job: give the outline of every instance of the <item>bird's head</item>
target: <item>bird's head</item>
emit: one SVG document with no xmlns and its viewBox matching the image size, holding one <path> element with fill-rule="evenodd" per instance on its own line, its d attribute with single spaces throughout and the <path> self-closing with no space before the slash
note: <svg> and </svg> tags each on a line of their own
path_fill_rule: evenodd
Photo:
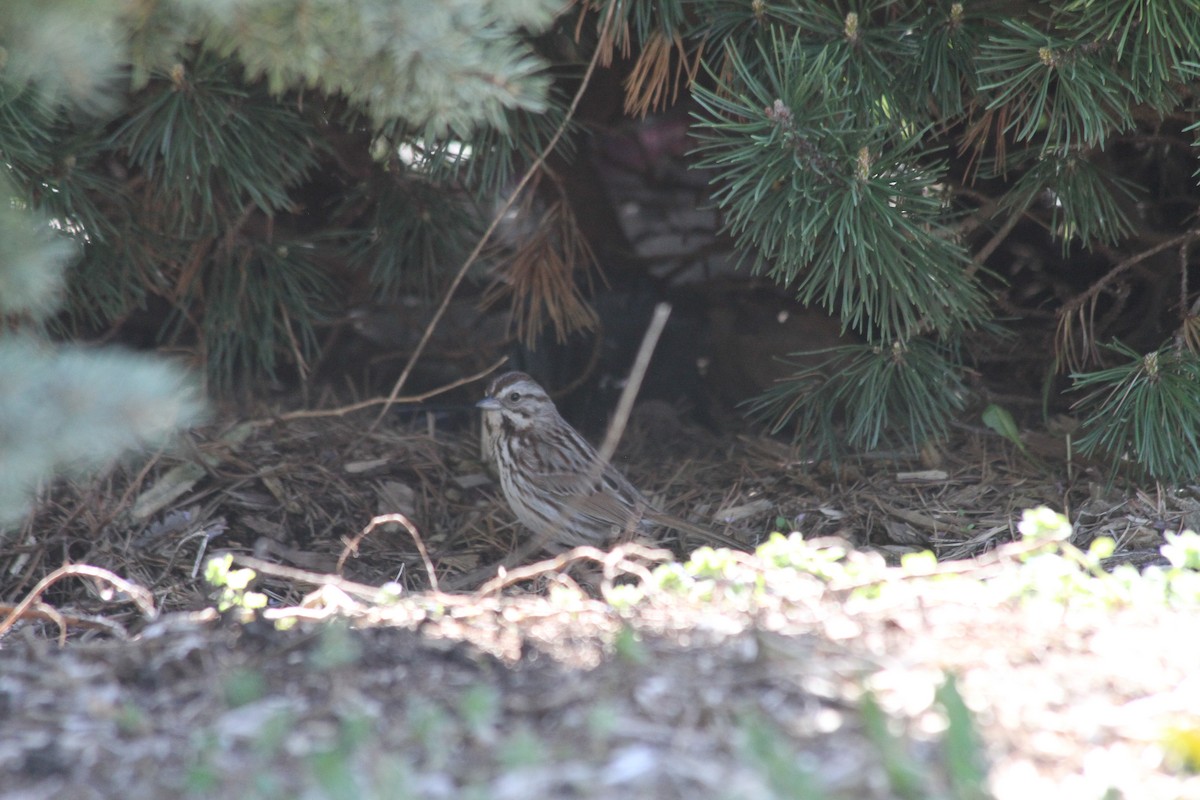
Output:
<svg viewBox="0 0 1200 800">
<path fill-rule="evenodd" d="M 508 372 L 497 377 L 489 384 L 484 398 L 476 404 L 484 413 L 485 417 L 501 421 L 516 430 L 526 430 L 538 424 L 544 424 L 558 420 L 558 413 L 553 403 L 543 388 L 527 374 L 520 372 Z"/>
</svg>

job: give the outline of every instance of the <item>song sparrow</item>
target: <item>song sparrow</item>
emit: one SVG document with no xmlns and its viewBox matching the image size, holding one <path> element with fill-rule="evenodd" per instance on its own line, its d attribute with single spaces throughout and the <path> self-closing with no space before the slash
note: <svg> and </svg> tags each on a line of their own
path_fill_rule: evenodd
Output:
<svg viewBox="0 0 1200 800">
<path fill-rule="evenodd" d="M 744 548 L 742 543 L 659 511 L 612 465 L 602 460 L 596 450 L 562 418 L 543 388 L 523 372 L 510 372 L 493 379 L 478 407 L 483 410 L 484 444 L 496 464 L 504 496 L 516 517 L 540 539 L 543 547 L 562 548 L 584 545 L 603 546 L 661 526 L 698 538 L 702 543 Z"/>
</svg>

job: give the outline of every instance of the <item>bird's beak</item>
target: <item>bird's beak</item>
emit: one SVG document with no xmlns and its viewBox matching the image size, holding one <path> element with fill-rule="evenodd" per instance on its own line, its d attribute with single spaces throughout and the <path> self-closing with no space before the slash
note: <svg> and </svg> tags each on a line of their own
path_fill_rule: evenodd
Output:
<svg viewBox="0 0 1200 800">
<path fill-rule="evenodd" d="M 486 397 L 476 403 L 476 407 L 486 411 L 496 411 L 501 409 L 502 407 L 501 403 L 493 397 Z"/>
</svg>

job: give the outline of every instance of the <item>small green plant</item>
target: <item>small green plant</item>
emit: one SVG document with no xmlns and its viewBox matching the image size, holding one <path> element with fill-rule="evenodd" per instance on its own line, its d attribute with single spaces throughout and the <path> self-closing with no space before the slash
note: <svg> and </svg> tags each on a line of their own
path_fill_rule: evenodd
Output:
<svg viewBox="0 0 1200 800">
<path fill-rule="evenodd" d="M 502 717 L 502 699 L 498 691 L 491 685 L 484 683 L 476 683 L 467 688 L 458 699 L 458 713 L 472 736 L 482 742 L 493 743 L 496 738 L 496 729 Z"/>
<path fill-rule="evenodd" d="M 458 725 L 450 713 L 441 705 L 425 698 L 414 698 L 406 708 L 403 723 L 413 742 L 415 752 L 422 754 L 423 758 L 419 763 L 424 768 L 436 771 L 446 770 L 458 744 Z"/>
<path fill-rule="evenodd" d="M 1018 525 L 1018 530 L 1026 541 L 1068 541 L 1072 532 L 1072 526 L 1065 516 L 1045 506 L 1032 509 L 1028 509 L 1023 512 L 1021 521 Z"/>
<path fill-rule="evenodd" d="M 336 800 L 356 800 L 364 795 L 364 776 L 356 763 L 356 756 L 363 748 L 371 734 L 372 724 L 364 717 L 352 716 L 339 719 L 336 731 L 331 741 L 325 743 L 309 755 L 308 764 L 311 775 L 326 797 Z"/>
<path fill-rule="evenodd" d="M 222 613 L 237 608 L 243 617 L 252 618 L 257 611 L 266 607 L 268 600 L 267 595 L 247 590 L 256 576 L 254 570 L 244 568 L 240 569 L 232 569 L 232 554 L 226 554 L 210 558 L 206 564 L 205 573 L 205 581 L 217 590 L 217 610 Z"/>
<path fill-rule="evenodd" d="M 989 404 L 982 413 L 981 420 L 988 428 L 1004 437 L 1014 444 L 1022 453 L 1027 455 L 1028 451 L 1020 436 L 1018 427 L 1010 412 L 1001 406 L 994 404 Z"/>
<path fill-rule="evenodd" d="M 308 663 L 313 669 L 324 672 L 333 670 L 356 663 L 362 655 L 362 646 L 346 620 L 334 618 L 321 626 L 316 644 L 307 657 Z"/>
<path fill-rule="evenodd" d="M 946 724 L 932 762 L 928 755 L 917 755 L 909 737 L 898 730 L 898 722 L 885 711 L 871 691 L 864 692 L 858 707 L 864 735 L 877 751 L 888 782 L 891 796 L 908 800 L 926 800 L 937 797 L 951 797 L 955 800 L 986 800 L 991 797 L 987 790 L 987 765 L 976 723 L 958 691 L 954 676 L 948 675 L 935 693 L 934 710 L 945 716 Z M 810 798 L 816 800 L 830 796 L 820 787 L 816 769 L 805 763 L 805 756 L 774 723 L 757 712 L 740 716 L 738 727 L 741 752 L 745 761 L 755 766 L 778 796 Z M 942 776 L 952 790 L 949 795 L 939 792 L 935 775 Z"/>
<path fill-rule="evenodd" d="M 224 676 L 222 688 L 226 704 L 229 708 L 237 708 L 262 699 L 267 691 L 267 684 L 265 678 L 259 670 L 245 667 L 237 667 Z"/>
<path fill-rule="evenodd" d="M 741 753 L 745 761 L 757 768 L 776 796 L 806 798 L 810 800 L 823 800 L 828 795 L 820 790 L 814 770 L 805 765 L 801 754 L 796 752 L 786 734 L 779 730 L 777 725 L 760 713 L 751 713 L 741 716 L 738 726 Z"/>
<path fill-rule="evenodd" d="M 604 596 L 609 605 L 618 610 L 635 608 L 644 598 L 646 593 L 645 587 L 639 584 L 627 583 L 613 585 L 605 589 Z"/>
<path fill-rule="evenodd" d="M 198 797 L 211 797 L 220 787 L 220 772 L 216 764 L 216 755 L 219 750 L 219 742 L 216 733 L 210 730 L 193 732 L 190 744 L 190 761 L 183 778 L 184 792 L 188 795 Z"/>
<path fill-rule="evenodd" d="M 1166 542 L 1161 549 L 1163 556 L 1167 558 L 1172 568 L 1180 571 L 1187 570 L 1195 571 L 1200 570 L 1200 535 L 1193 531 L 1187 530 L 1180 533 L 1167 532 L 1164 537 Z"/>
<path fill-rule="evenodd" d="M 927 770 L 909 751 L 907 738 L 892 730 L 892 722 L 871 691 L 863 695 L 860 708 L 867 737 L 878 751 L 893 794 L 905 800 L 920 800 L 929 795 L 921 789 L 924 782 L 923 776 Z"/>
<path fill-rule="evenodd" d="M 838 545 L 831 545 L 823 547 L 815 547 L 804 539 L 800 533 L 793 533 L 787 536 L 776 532 L 757 548 L 756 555 L 774 568 L 790 568 L 805 572 L 827 579 L 844 577 L 846 568 L 845 559 L 848 553 L 848 548 Z"/>
<path fill-rule="evenodd" d="M 987 789 L 987 763 L 974 719 L 958 691 L 955 676 L 948 674 L 936 692 L 934 706 L 946 719 L 946 727 L 940 742 L 940 766 L 952 788 L 951 796 L 958 800 L 986 800 L 991 797 Z M 917 760 L 908 747 L 907 738 L 893 732 L 890 720 L 871 693 L 864 694 L 861 708 L 867 736 L 878 749 L 894 796 L 916 800 L 939 796 L 929 779 L 929 765 Z"/>
<path fill-rule="evenodd" d="M 534 730 L 524 724 L 520 724 L 500 738 L 496 750 L 497 760 L 505 769 L 514 770 L 540 765 L 546 763 L 546 745 Z"/>
<path fill-rule="evenodd" d="M 958 690 L 956 677 L 948 673 L 944 682 L 936 691 L 935 698 L 946 718 L 947 726 L 943 740 L 943 751 L 946 771 L 954 791 L 954 797 L 960 800 L 981 800 L 990 796 L 986 789 L 988 773 L 980 736 L 971 713 Z"/>
<path fill-rule="evenodd" d="M 1200 536 L 1190 531 L 1167 533 L 1161 550 L 1169 567 L 1151 566 L 1140 571 L 1131 565 L 1109 566 L 1117 545 L 1110 537 L 1096 537 L 1084 551 L 1072 544 L 1073 528 L 1065 516 L 1045 507 L 1026 510 L 1017 526 L 1021 541 L 996 552 L 1013 565 L 982 581 L 974 581 L 969 563 L 948 569 L 929 551 L 903 555 L 899 568 L 890 566 L 877 554 L 852 550 L 849 546 L 825 541 L 815 545 L 798 534 L 773 533 L 752 557 L 722 549 L 700 548 L 686 562 L 659 565 L 649 583 L 611 594 L 610 603 L 625 610 L 662 596 L 675 596 L 703 602 L 732 602 L 751 608 L 765 596 L 786 597 L 809 590 L 813 583 L 851 592 L 850 597 L 866 600 L 885 598 L 898 581 L 968 581 L 993 598 L 1110 605 L 1146 602 L 1191 606 L 1200 604 Z"/>
<path fill-rule="evenodd" d="M 637 629 L 630 625 L 622 625 L 613 640 L 613 648 L 616 655 L 623 661 L 632 665 L 644 666 L 650 661 L 651 656 Z"/>
<path fill-rule="evenodd" d="M 1129 604 L 1136 602 L 1190 606 L 1200 603 L 1200 536 L 1191 531 L 1165 534 L 1161 553 L 1169 561 L 1170 567 L 1152 565 L 1140 571 L 1132 565 L 1122 563 L 1109 571 L 1105 563 L 1115 552 L 1116 544 L 1110 537 L 1097 537 L 1084 552 L 1070 543 L 1073 528 L 1064 516 L 1044 507 L 1025 511 L 1018 527 L 1026 541 L 1047 543 L 1047 549 L 1036 549 L 1020 554 L 1020 569 L 1007 571 L 991 581 L 992 588 L 1009 596 L 1104 605 Z"/>
</svg>

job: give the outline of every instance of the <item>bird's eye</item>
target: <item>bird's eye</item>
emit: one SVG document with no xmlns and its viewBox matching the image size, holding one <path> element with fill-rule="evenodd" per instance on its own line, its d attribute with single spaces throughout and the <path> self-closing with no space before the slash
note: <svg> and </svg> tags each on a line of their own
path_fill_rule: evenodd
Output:
<svg viewBox="0 0 1200 800">
<path fill-rule="evenodd" d="M 521 398 L 521 394 L 515 391 L 510 393 L 509 397 L 509 401 L 514 403 L 518 402 Z"/>
</svg>

